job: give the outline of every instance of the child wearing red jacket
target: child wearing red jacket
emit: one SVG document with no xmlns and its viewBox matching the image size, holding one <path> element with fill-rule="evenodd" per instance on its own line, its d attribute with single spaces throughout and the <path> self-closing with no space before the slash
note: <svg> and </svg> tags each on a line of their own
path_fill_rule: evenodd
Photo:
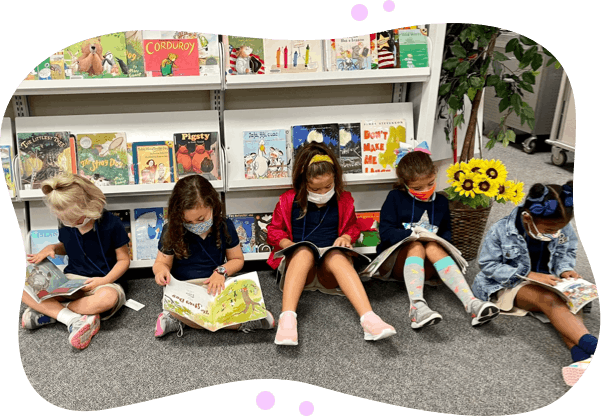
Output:
<svg viewBox="0 0 601 416">
<path fill-rule="evenodd" d="M 324 144 L 313 142 L 306 145 L 298 154 L 293 169 L 293 189 L 281 195 L 268 228 L 267 242 L 275 248 L 268 261 L 269 265 L 278 271 L 278 282 L 283 294 L 282 311 L 275 340 L 278 345 L 298 345 L 296 309 L 303 290 L 318 290 L 324 293 L 346 295 L 359 315 L 364 332 L 364 339 L 373 341 L 386 338 L 397 333 L 393 327 L 387 324 L 373 312 L 352 258 L 341 250 L 331 250 L 318 260 L 310 247 L 301 246 L 281 259 L 274 259 L 274 252 L 302 241 L 310 241 L 318 247 L 351 247 L 359 235 L 352 194 L 343 190 L 342 169 L 334 155 Z"/>
</svg>

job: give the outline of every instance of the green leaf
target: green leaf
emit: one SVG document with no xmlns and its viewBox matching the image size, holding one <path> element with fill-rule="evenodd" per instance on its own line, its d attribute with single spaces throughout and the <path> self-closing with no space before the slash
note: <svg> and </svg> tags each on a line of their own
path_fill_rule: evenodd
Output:
<svg viewBox="0 0 601 416">
<path fill-rule="evenodd" d="M 461 101 L 455 96 L 451 96 L 451 97 L 448 102 L 449 107 L 454 110 L 458 110 L 462 107 L 463 103 L 463 101 Z"/>
<path fill-rule="evenodd" d="M 524 36 L 520 35 L 519 40 L 524 44 L 529 46 L 532 45 L 536 45 L 537 43 L 528 38 Z"/>
<path fill-rule="evenodd" d="M 469 27 L 461 31 L 460 35 L 459 33 L 459 38 L 462 44 L 463 43 L 467 40 L 468 34 L 471 30 L 471 28 Z"/>
<path fill-rule="evenodd" d="M 458 127 L 460 125 L 464 122 L 464 114 L 462 113 L 455 117 L 453 123 L 454 127 Z"/>
<path fill-rule="evenodd" d="M 501 80 L 499 76 L 497 75 L 491 75 L 487 77 L 486 81 L 486 85 L 491 86 L 496 86 Z"/>
<path fill-rule="evenodd" d="M 538 47 L 537 46 L 533 46 L 527 50 L 524 55 L 524 57 L 532 58 L 538 51 Z"/>
<path fill-rule="evenodd" d="M 506 135 L 507 134 L 503 131 L 501 131 L 497 136 L 496 141 L 498 142 L 502 142 L 504 139 Z"/>
<path fill-rule="evenodd" d="M 518 39 L 517 38 L 513 38 L 515 39 L 512 39 L 506 44 L 505 51 L 507 53 L 513 52 L 515 49 L 518 43 Z"/>
<path fill-rule="evenodd" d="M 553 57 L 553 53 L 552 55 L 547 49 L 543 47 L 543 53 L 550 57 Z"/>
<path fill-rule="evenodd" d="M 530 65 L 532 58 L 530 57 L 524 56 L 520 62 L 518 67 L 519 69 L 523 69 Z"/>
<path fill-rule="evenodd" d="M 508 129 L 506 133 L 506 139 L 511 142 L 515 142 L 516 138 L 516 135 L 514 131 L 509 129 Z"/>
<path fill-rule="evenodd" d="M 485 147 L 490 150 L 491 149 L 493 148 L 496 142 L 497 141 L 493 138 L 490 138 Z"/>
<path fill-rule="evenodd" d="M 495 60 L 498 61 L 506 61 L 510 59 L 505 55 L 504 54 L 497 51 L 493 51 L 493 55 Z"/>
<path fill-rule="evenodd" d="M 518 113 L 521 106 L 522 100 L 519 94 L 513 94 L 511 97 L 511 104 L 516 112 L 516 114 Z"/>
<path fill-rule="evenodd" d="M 499 112 L 501 113 L 503 112 L 509 107 L 510 103 L 510 99 L 507 97 L 506 97 L 502 99 L 499 104 Z"/>
<path fill-rule="evenodd" d="M 442 85 L 441 85 L 439 89 L 439 95 L 442 96 L 446 95 L 450 92 L 452 83 L 446 83 Z"/>
<path fill-rule="evenodd" d="M 444 61 L 442 65 L 443 69 L 450 71 L 454 70 L 459 64 L 460 63 L 459 58 L 455 57 L 453 57 Z"/>
<path fill-rule="evenodd" d="M 454 76 L 460 76 L 466 74 L 470 66 L 470 63 L 467 61 L 462 61 L 456 68 L 454 74 Z"/>
<path fill-rule="evenodd" d="M 531 130 L 534 130 L 535 128 L 535 120 L 531 118 L 529 118 L 527 122 Z"/>
<path fill-rule="evenodd" d="M 468 38 L 469 42 L 473 43 L 475 42 L 477 37 L 477 33 L 473 30 L 468 34 Z"/>
<path fill-rule="evenodd" d="M 470 100 L 471 101 L 473 101 L 476 95 L 478 90 L 474 88 L 470 87 L 467 93 Z"/>
<path fill-rule="evenodd" d="M 536 79 L 532 72 L 524 72 L 522 75 L 522 80 L 530 84 L 535 84 Z"/>
<path fill-rule="evenodd" d="M 526 117 L 534 119 L 535 118 L 535 114 L 533 109 L 532 108 L 528 103 L 524 102 L 522 102 L 522 111 L 526 116 Z"/>
<path fill-rule="evenodd" d="M 553 57 L 551 58 L 547 61 L 546 66 L 547 67 L 556 62 L 558 62 L 556 58 Z"/>
<path fill-rule="evenodd" d="M 538 53 L 534 55 L 531 64 L 532 70 L 535 71 L 542 66 L 543 62 L 543 56 Z"/>
<path fill-rule="evenodd" d="M 476 89 L 479 89 L 483 87 L 484 81 L 481 77 L 477 76 L 474 76 L 469 79 L 470 83 L 471 86 Z"/>
<path fill-rule="evenodd" d="M 555 69 L 559 69 L 561 66 L 560 62 L 558 60 L 555 64 Z"/>
<path fill-rule="evenodd" d="M 467 57 L 467 53 L 465 49 L 458 43 L 456 43 L 451 46 L 451 50 L 453 54 L 453 55 L 459 58 L 465 58 Z"/>
<path fill-rule="evenodd" d="M 502 74 L 503 68 L 501 63 L 495 60 L 492 61 L 493 70 L 494 74 L 498 76 L 499 76 Z"/>
<path fill-rule="evenodd" d="M 524 49 L 521 44 L 518 43 L 514 52 L 515 57 L 520 61 L 521 61 L 524 55 Z"/>
<path fill-rule="evenodd" d="M 457 88 L 455 91 L 455 94 L 458 98 L 461 97 L 467 93 L 469 86 L 467 81 L 463 81 Z"/>
<path fill-rule="evenodd" d="M 534 89 L 533 88 L 530 84 L 522 82 L 519 84 L 520 88 L 521 88 L 531 93 L 534 93 Z"/>
</svg>

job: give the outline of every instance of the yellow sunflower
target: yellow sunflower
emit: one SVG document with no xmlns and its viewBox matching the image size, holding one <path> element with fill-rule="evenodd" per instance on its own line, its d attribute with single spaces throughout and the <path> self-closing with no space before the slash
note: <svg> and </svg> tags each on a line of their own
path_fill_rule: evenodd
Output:
<svg viewBox="0 0 601 416">
<path fill-rule="evenodd" d="M 469 171 L 467 163 L 463 162 L 458 162 L 458 163 L 451 165 L 447 170 L 447 176 L 449 180 L 447 182 L 452 183 L 460 180 L 460 175 L 463 174 L 467 173 Z"/>
<path fill-rule="evenodd" d="M 473 172 L 468 172 L 459 176 L 461 178 L 453 183 L 454 189 L 458 193 L 467 197 L 475 197 L 475 179 L 477 174 Z"/>
<path fill-rule="evenodd" d="M 514 181 L 508 180 L 503 183 L 499 184 L 499 189 L 495 199 L 498 201 L 511 201 L 511 198 L 513 194 L 513 189 L 515 185 Z"/>
<path fill-rule="evenodd" d="M 472 158 L 467 164 L 468 168 L 471 172 L 480 173 L 484 174 L 487 166 L 486 161 L 480 159 Z"/>
<path fill-rule="evenodd" d="M 485 171 L 482 173 L 485 173 L 487 177 L 494 181 L 500 184 L 506 181 L 507 175 L 507 171 L 503 163 L 499 160 L 491 159 L 493 160 L 485 161 Z"/>
<path fill-rule="evenodd" d="M 517 182 L 512 190 L 510 201 L 517 205 L 522 201 L 525 195 L 524 191 L 523 193 L 523 188 L 524 184 L 522 182 Z"/>
<path fill-rule="evenodd" d="M 474 191 L 479 194 L 483 194 L 489 197 L 493 197 L 498 194 L 499 187 L 499 183 L 491 179 L 485 174 L 479 174 L 475 176 L 474 181 L 475 188 Z"/>
</svg>

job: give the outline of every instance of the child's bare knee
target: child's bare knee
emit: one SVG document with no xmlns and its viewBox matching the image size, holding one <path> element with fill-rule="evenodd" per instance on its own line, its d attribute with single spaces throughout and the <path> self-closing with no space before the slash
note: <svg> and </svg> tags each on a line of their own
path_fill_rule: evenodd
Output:
<svg viewBox="0 0 601 416">
<path fill-rule="evenodd" d="M 111 306 L 117 303 L 118 299 L 119 299 L 119 295 L 115 289 L 109 287 L 105 287 L 100 289 L 94 294 L 100 302 L 106 305 Z"/>
</svg>

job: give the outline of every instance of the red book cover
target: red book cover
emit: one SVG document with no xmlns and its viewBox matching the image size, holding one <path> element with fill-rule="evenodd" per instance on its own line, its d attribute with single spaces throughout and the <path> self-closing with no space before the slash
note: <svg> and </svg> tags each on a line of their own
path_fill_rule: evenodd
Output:
<svg viewBox="0 0 601 416">
<path fill-rule="evenodd" d="M 199 76 L 198 53 L 198 39 L 158 39 L 156 40 L 144 40 L 144 54 L 146 75 L 154 77 L 181 76 Z"/>
</svg>

